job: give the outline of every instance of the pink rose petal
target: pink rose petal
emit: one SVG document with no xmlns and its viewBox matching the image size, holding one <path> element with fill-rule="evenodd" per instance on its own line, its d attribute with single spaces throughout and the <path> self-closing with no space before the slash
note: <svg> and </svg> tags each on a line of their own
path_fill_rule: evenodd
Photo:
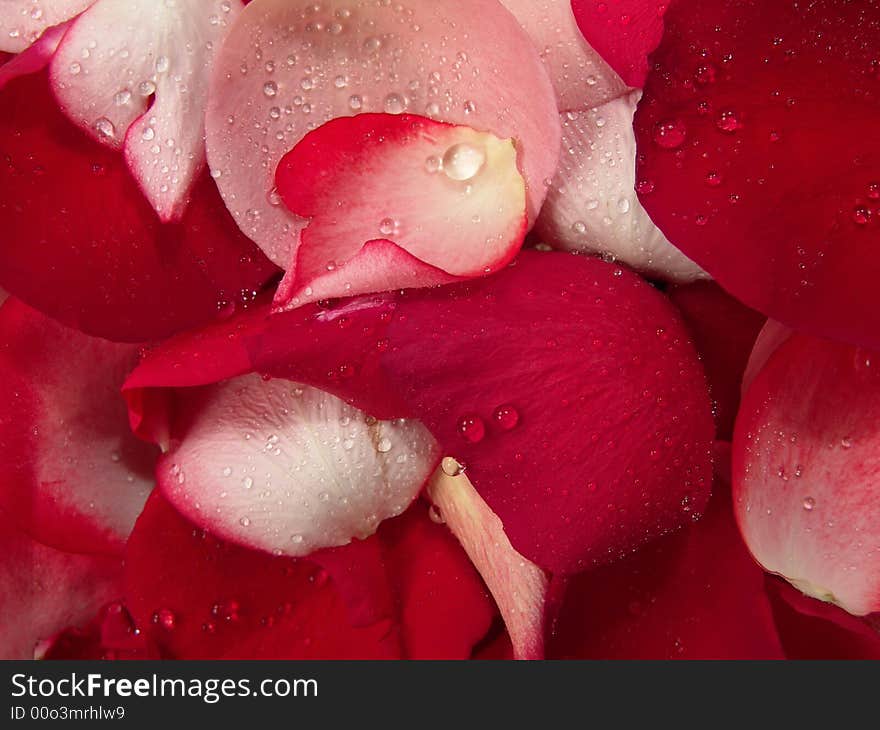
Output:
<svg viewBox="0 0 880 730">
<path fill-rule="evenodd" d="M 208 86 L 214 55 L 229 27 L 243 8 L 240 0 L 177 0 L 171 3 L 148 0 L 99 0 L 71 25 L 51 65 L 52 86 L 63 110 L 70 118 L 100 142 L 123 150 L 130 170 L 163 222 L 179 220 L 188 201 L 188 194 L 205 162 L 204 139 L 204 112 L 207 101 Z"/>
<path fill-rule="evenodd" d="M 47 29 L 68 20 L 85 10 L 95 0 L 4 0 L 0 7 L 0 51 L 14 53 L 22 52 L 42 36 Z"/>
</svg>

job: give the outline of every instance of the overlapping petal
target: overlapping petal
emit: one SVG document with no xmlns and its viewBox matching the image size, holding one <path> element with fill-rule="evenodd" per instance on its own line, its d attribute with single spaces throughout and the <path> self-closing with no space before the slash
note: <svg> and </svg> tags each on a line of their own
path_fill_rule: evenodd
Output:
<svg viewBox="0 0 880 730">
<path fill-rule="evenodd" d="M 21 53 L 45 33 L 45 31 L 74 17 L 92 4 L 95 0 L 6 0 L 0 8 L 0 52 Z"/>
</svg>

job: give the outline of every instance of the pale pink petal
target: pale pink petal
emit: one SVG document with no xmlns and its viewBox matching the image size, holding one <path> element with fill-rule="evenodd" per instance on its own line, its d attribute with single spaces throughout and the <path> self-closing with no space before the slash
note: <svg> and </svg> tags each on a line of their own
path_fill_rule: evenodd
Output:
<svg viewBox="0 0 880 730">
<path fill-rule="evenodd" d="M 493 272 L 509 262 L 521 247 L 527 228 L 525 185 L 516 165 L 517 150 L 512 140 L 503 140 L 467 127 L 448 125 L 415 115 L 362 114 L 333 120 L 308 135 L 280 161 L 276 175 L 277 192 L 289 209 L 310 221 L 301 234 L 295 265 L 287 272 L 300 286 L 286 284 L 276 300 L 283 305 L 292 293 L 298 305 L 311 298 L 300 292 L 318 278 L 325 277 L 322 298 L 448 282 L 457 277 L 473 277 Z M 426 266 L 401 266 L 386 246 L 367 249 L 364 244 L 381 239 L 394 244 Z M 334 272 L 335 287 L 329 287 L 328 272 Z M 335 271 L 348 263 L 346 272 Z M 357 266 L 349 265 L 357 255 Z"/>
<path fill-rule="evenodd" d="M 51 65 L 51 79 L 61 107 L 70 118 L 104 144 L 124 149 L 127 164 L 162 221 L 176 220 L 185 209 L 190 188 L 205 162 L 204 139 L 204 114 L 214 54 L 242 6 L 241 0 L 177 0 L 171 3 L 154 0 L 99 0 L 72 24 Z"/>
<path fill-rule="evenodd" d="M 671 281 L 685 282 L 706 276 L 698 266 L 672 245 L 653 223 L 640 203 L 636 193 L 635 167 L 636 147 L 631 123 L 641 93 L 636 91 L 593 109 L 563 113 L 561 117 L 563 134 L 560 164 L 535 230 L 547 243 L 564 250 L 594 252 L 624 262 L 643 274 Z"/>
<path fill-rule="evenodd" d="M 283 380 L 264 381 L 259 375 L 248 375 L 181 395 L 185 400 L 179 412 L 191 414 L 181 433 L 182 440 L 159 462 L 158 483 L 166 497 L 188 518 L 221 536 L 247 546 L 286 555 L 302 556 L 321 548 L 341 545 L 372 534 L 382 520 L 402 513 L 419 492 L 438 459 L 436 443 L 424 427 L 416 421 L 378 421 L 322 391 Z"/>
<path fill-rule="evenodd" d="M 47 66 L 66 32 L 68 24 L 63 23 L 48 29 L 31 45 L 24 51 L 11 59 L 0 67 L 0 90 L 13 79 L 39 71 Z"/>
<path fill-rule="evenodd" d="M 35 659 L 40 644 L 68 627 L 86 624 L 104 604 L 119 597 L 122 567 L 119 559 L 105 556 L 81 555 L 59 551 L 35 541 L 17 529 L 8 517 L 0 512 L 0 587 L 0 659 Z"/>
<path fill-rule="evenodd" d="M 603 104 L 627 91 L 628 87 L 617 74 L 585 40 L 577 26 L 572 10 L 570 0 L 501 0 L 502 4 L 515 16 L 530 37 L 547 69 L 555 88 L 559 111 L 588 108 Z"/>
<path fill-rule="evenodd" d="M 792 332 L 772 353 L 746 391 L 737 419 L 732 448 L 732 470 L 736 517 L 747 546 L 764 569 L 782 576 L 807 595 L 836 604 L 856 616 L 880 611 L 880 379 L 876 352 Z"/>
<path fill-rule="evenodd" d="M 70 330 L 12 298 L 0 310 L 0 447 L 3 453 L 3 471 L 0 483 L 0 505 L 19 526 L 44 544 L 74 552 L 120 552 L 153 486 L 153 472 L 158 449 L 135 438 L 128 426 L 127 408 L 119 387 L 138 359 L 137 345 L 118 344 Z"/>
<path fill-rule="evenodd" d="M 309 302 L 335 298 L 341 295 L 352 296 L 369 293 L 446 284 L 459 279 L 420 260 L 392 241 L 377 239 L 365 243 L 362 249 L 346 262 L 338 266 L 329 267 L 325 272 L 316 274 L 314 279 L 306 279 L 300 266 L 293 266 L 279 284 L 275 300 L 286 309 L 296 308 Z"/>
<path fill-rule="evenodd" d="M 427 494 L 435 508 L 438 519 L 442 519 L 458 539 L 486 583 L 498 606 L 512 643 L 514 657 L 520 659 L 542 659 L 544 654 L 545 607 L 549 584 L 548 576 L 536 565 L 524 557 L 513 548 L 505 533 L 501 521 L 480 496 L 454 459 L 447 456 L 428 483 Z"/>
<path fill-rule="evenodd" d="M 279 266 L 290 267 L 297 236 L 305 222 L 281 205 L 273 193 L 275 170 L 282 156 L 310 131 L 335 118 L 365 112 L 412 113 L 490 133 L 516 142 L 519 167 L 526 182 L 529 218 L 536 218 L 558 158 L 559 127 L 552 86 L 536 52 L 518 22 L 495 0 L 442 1 L 416 0 L 404 4 L 378 2 L 355 6 L 343 0 L 331 0 L 318 4 L 305 0 L 257 0 L 249 4 L 227 37 L 215 68 L 207 116 L 208 160 L 225 201 L 241 227 Z"/>
<path fill-rule="evenodd" d="M 24 50 L 38 39 L 46 29 L 66 21 L 85 10 L 95 0 L 1 0 L 0 5 L 0 52 L 18 53 Z"/>
</svg>

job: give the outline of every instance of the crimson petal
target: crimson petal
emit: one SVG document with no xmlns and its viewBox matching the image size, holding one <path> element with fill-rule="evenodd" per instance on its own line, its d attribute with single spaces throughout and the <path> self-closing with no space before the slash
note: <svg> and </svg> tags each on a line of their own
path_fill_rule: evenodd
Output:
<svg viewBox="0 0 880 730">
<path fill-rule="evenodd" d="M 207 172 L 197 182 L 181 224 L 162 225 L 126 169 L 122 155 L 91 140 L 64 117 L 54 103 L 44 72 L 13 79 L 0 92 L 0 160 L 0 225 L 5 235 L 0 255 L 0 285 L 35 308 L 88 333 L 117 340 L 135 342 L 158 338 L 211 319 L 225 303 L 249 297 L 276 271 L 255 246 L 238 231 Z"/>
<path fill-rule="evenodd" d="M 642 204 L 667 237 L 742 302 L 798 330 L 868 346 L 880 346 L 876 315 L 876 282 L 880 276 L 880 148 L 876 131 L 880 101 L 880 4 L 826 0 L 809 3 L 785 2 L 684 0 L 671 4 L 661 45 L 653 56 L 654 70 L 649 76 L 634 122 L 639 154 L 637 178 Z"/>
</svg>

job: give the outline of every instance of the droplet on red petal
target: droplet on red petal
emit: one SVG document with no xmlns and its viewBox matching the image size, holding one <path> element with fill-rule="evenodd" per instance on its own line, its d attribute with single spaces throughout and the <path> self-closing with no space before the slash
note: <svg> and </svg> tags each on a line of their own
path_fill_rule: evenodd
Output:
<svg viewBox="0 0 880 730">
<path fill-rule="evenodd" d="M 495 422 L 502 430 L 507 431 L 511 430 L 516 427 L 519 422 L 519 414 L 516 408 L 511 405 L 504 405 L 498 407 L 493 414 L 493 418 Z"/>
<path fill-rule="evenodd" d="M 876 424 L 880 407 L 880 373 L 878 368 L 857 366 L 861 358 L 858 348 L 798 334 L 791 334 L 772 352 L 750 384 L 742 402 L 733 441 L 733 478 L 736 513 L 745 540 L 756 559 L 769 571 L 783 576 L 804 593 L 837 604 L 857 616 L 880 610 L 877 576 L 880 545 L 877 528 L 880 503 L 875 484 Z"/>
<path fill-rule="evenodd" d="M 865 70 L 877 55 L 876 40 L 880 31 L 880 9 L 873 3 L 848 3 L 826 0 L 808 5 L 708 2 L 685 0 L 671 4 L 662 41 L 652 57 L 652 66 L 634 122 L 639 151 L 637 178 L 654 180 L 655 188 L 649 195 L 639 192 L 648 214 L 671 241 L 742 302 L 787 325 L 814 334 L 877 347 L 880 340 L 874 317 L 876 280 L 880 277 L 880 229 L 873 225 L 874 205 L 868 193 L 880 167 L 876 120 L 880 111 L 880 95 L 865 89 Z M 687 126 L 687 141 L 669 153 L 658 141 L 658 132 L 673 119 Z M 693 70 L 711 62 L 719 69 L 712 84 L 695 84 Z M 717 172 L 724 184 L 706 185 L 706 169 Z"/>
<path fill-rule="evenodd" d="M 474 415 L 468 415 L 460 418 L 458 422 L 458 430 L 464 440 L 470 443 L 476 444 L 484 439 L 486 432 L 485 424 L 481 417 Z"/>
<path fill-rule="evenodd" d="M 656 144 L 661 148 L 669 150 L 678 148 L 683 144 L 687 133 L 687 129 L 684 123 L 679 119 L 672 119 L 659 122 L 654 128 L 653 139 Z"/>
</svg>

